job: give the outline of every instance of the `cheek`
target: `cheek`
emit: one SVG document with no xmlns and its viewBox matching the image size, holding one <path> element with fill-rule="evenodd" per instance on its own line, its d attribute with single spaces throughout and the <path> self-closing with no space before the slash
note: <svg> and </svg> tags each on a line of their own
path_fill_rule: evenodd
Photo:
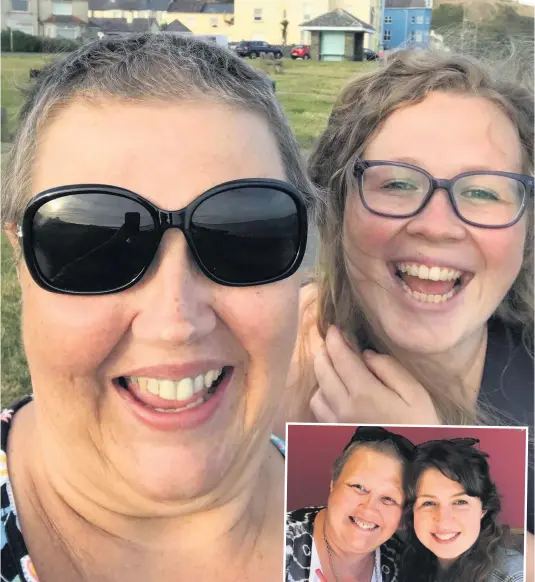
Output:
<svg viewBox="0 0 535 582">
<path fill-rule="evenodd" d="M 418 512 L 414 512 L 414 529 L 416 534 L 419 539 L 425 538 L 430 532 L 431 516 Z"/>
<path fill-rule="evenodd" d="M 399 525 L 402 515 L 402 511 L 400 507 L 390 507 L 382 511 L 385 528 L 390 531 L 395 532 Z"/>
<path fill-rule="evenodd" d="M 400 221 L 393 221 L 374 215 L 364 208 L 356 194 L 348 197 L 344 216 L 343 243 L 351 268 L 366 268 L 366 265 L 375 259 L 381 259 L 383 253 L 392 243 L 400 229 Z"/>
<path fill-rule="evenodd" d="M 498 272 L 502 281 L 509 288 L 513 283 L 521 267 L 524 250 L 526 234 L 526 221 L 522 221 L 510 228 L 493 230 L 479 229 L 473 232 L 473 236 L 475 243 L 479 248 L 484 260 L 486 268 L 489 273 L 494 278 Z"/>
<path fill-rule="evenodd" d="M 269 285 L 246 288 L 222 288 L 216 296 L 215 307 L 217 314 L 229 328 L 247 353 L 251 356 L 253 362 L 258 364 L 260 360 L 267 365 L 286 370 L 286 365 L 289 364 L 297 332 L 298 312 L 299 282 L 297 278 L 292 278 Z"/>
<path fill-rule="evenodd" d="M 22 323 L 24 346 L 31 366 L 32 376 L 37 376 L 51 372 L 60 376 L 84 376 L 94 374 L 99 366 L 107 357 L 120 340 L 128 326 L 124 306 L 124 300 L 120 303 L 117 295 L 97 297 L 79 297 L 48 292 L 35 285 L 24 267 L 21 273 L 22 305 Z"/>
</svg>

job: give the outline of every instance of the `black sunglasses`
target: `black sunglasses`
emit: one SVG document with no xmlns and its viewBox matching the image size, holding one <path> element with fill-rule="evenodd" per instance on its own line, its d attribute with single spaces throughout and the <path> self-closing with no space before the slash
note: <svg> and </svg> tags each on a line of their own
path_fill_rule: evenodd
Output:
<svg viewBox="0 0 535 582">
<path fill-rule="evenodd" d="M 389 431 L 381 427 L 362 426 L 356 429 L 351 439 L 344 448 L 344 452 L 352 445 L 355 443 L 370 442 L 379 442 L 390 441 L 394 443 L 402 455 L 406 460 L 411 461 L 414 457 L 416 447 L 410 440 L 403 436 Z"/>
<path fill-rule="evenodd" d="M 38 194 L 28 204 L 17 232 L 21 238 L 25 261 L 35 282 L 46 290 L 59 293 L 86 295 L 107 294 L 127 289 L 139 281 L 152 263 L 163 235 L 168 228 L 178 228 L 183 232 L 191 253 L 205 276 L 216 283 L 227 286 L 250 286 L 267 284 L 287 278 L 298 270 L 305 252 L 307 236 L 307 211 L 301 194 L 289 183 L 271 179 L 241 179 L 219 185 L 209 190 L 178 211 L 164 211 L 134 192 L 108 185 L 76 185 L 57 187 Z"/>
</svg>

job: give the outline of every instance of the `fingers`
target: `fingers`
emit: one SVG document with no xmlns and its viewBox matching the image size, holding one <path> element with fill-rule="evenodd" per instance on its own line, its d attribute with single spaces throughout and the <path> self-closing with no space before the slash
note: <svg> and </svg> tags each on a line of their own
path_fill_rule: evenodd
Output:
<svg viewBox="0 0 535 582">
<path fill-rule="evenodd" d="M 340 378 L 332 363 L 325 346 L 318 351 L 314 360 L 314 369 L 319 390 L 325 402 L 333 413 L 334 413 L 339 421 L 341 417 L 341 413 L 350 397 L 347 387 Z"/>
<path fill-rule="evenodd" d="M 347 387 L 351 394 L 353 388 L 358 389 L 359 386 L 366 386 L 368 382 L 373 382 L 375 379 L 363 360 L 360 354 L 350 347 L 340 332 L 335 326 L 331 326 L 328 331 L 325 342 L 327 352 L 333 366 L 341 380 Z"/>
<path fill-rule="evenodd" d="M 315 573 L 318 578 L 320 582 L 328 582 L 327 580 L 320 569 L 316 569 Z"/>
<path fill-rule="evenodd" d="M 327 403 L 321 391 L 322 390 L 317 390 L 312 398 L 310 403 L 310 407 L 317 421 L 321 423 L 335 423 L 339 420 Z"/>
</svg>

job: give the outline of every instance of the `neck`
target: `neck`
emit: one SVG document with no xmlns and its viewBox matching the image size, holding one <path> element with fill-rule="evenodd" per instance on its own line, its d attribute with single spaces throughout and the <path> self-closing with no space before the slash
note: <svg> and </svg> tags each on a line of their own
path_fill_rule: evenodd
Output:
<svg viewBox="0 0 535 582">
<path fill-rule="evenodd" d="M 314 531 L 321 531 L 320 536 L 314 535 L 315 541 L 318 547 L 323 549 L 327 557 L 327 563 L 329 564 L 333 580 L 338 579 L 341 581 L 347 579 L 356 581 L 369 582 L 373 576 L 373 572 L 375 561 L 375 550 L 367 553 L 359 553 L 347 552 L 337 543 L 336 536 L 326 520 L 326 510 L 322 510 L 316 518 L 314 526 Z M 326 560 L 321 560 L 323 566 Z M 338 576 L 336 579 L 335 571 Z"/>
<path fill-rule="evenodd" d="M 416 362 L 425 360 L 437 365 L 448 374 L 461 381 L 464 396 L 475 403 L 480 389 L 486 355 L 487 343 L 487 326 L 485 325 L 445 352 L 428 354 L 423 358 L 417 358 Z M 402 360 L 406 357 L 408 361 L 415 361 L 415 355 L 411 353 L 400 354 Z"/>
<path fill-rule="evenodd" d="M 19 429 L 24 453 L 13 454 L 14 466 L 9 468 L 17 499 L 27 499 L 28 511 L 20 511 L 23 523 L 25 515 L 32 515 L 34 521 L 51 525 L 73 557 L 90 555 L 99 561 L 99 548 L 110 564 L 120 563 L 130 556 L 147 564 L 162 562 L 185 564 L 189 562 L 202 564 L 214 560 L 229 563 L 231 568 L 239 570 L 265 536 L 266 530 L 272 534 L 275 527 L 273 504 L 282 504 L 281 477 L 282 465 L 280 455 L 274 448 L 261 450 L 265 454 L 262 462 L 254 461 L 245 480 L 237 479 L 234 470 L 230 479 L 223 478 L 216 491 L 203 494 L 202 499 L 170 502 L 158 502 L 142 499 L 139 491 L 130 491 L 114 474 L 109 483 L 85 480 L 83 475 L 51 455 L 37 431 L 23 431 L 23 425 L 32 426 L 32 411 L 22 409 L 19 423 L 14 424 L 13 429 Z M 129 503 L 108 502 L 117 499 L 117 489 Z"/>
</svg>

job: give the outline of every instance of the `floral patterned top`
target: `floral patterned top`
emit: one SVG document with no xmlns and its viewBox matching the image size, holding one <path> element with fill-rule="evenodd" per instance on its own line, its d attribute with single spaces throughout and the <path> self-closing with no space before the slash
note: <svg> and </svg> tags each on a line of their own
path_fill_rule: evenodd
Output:
<svg viewBox="0 0 535 582">
<path fill-rule="evenodd" d="M 1 571 L 0 576 L 2 582 L 39 582 L 22 534 L 7 469 L 7 449 L 8 435 L 13 417 L 21 408 L 32 400 L 31 395 L 20 401 L 12 407 L 3 411 L 0 416 L 1 433 L 0 448 L 1 519 L 0 526 L 1 562 Z M 284 457 L 286 454 L 286 442 L 272 434 L 271 441 Z"/>
</svg>

